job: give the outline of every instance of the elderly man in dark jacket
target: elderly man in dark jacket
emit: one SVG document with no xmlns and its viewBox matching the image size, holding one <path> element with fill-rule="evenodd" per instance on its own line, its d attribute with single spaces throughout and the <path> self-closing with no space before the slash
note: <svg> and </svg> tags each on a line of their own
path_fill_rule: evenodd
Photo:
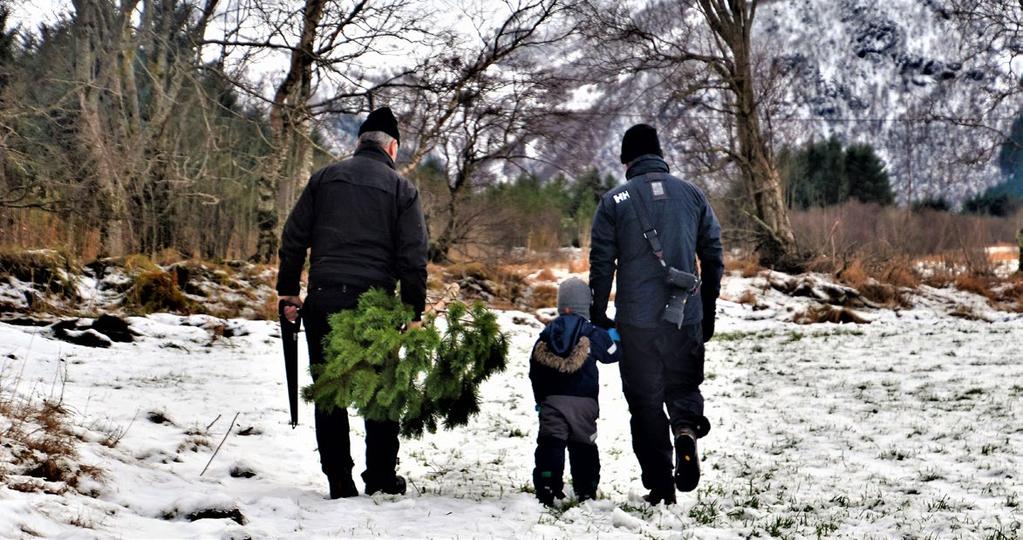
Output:
<svg viewBox="0 0 1023 540">
<path fill-rule="evenodd" d="M 694 185 L 669 174 L 654 127 L 641 123 L 628 130 L 623 138 L 621 160 L 627 167 L 628 183 L 606 193 L 600 201 L 592 226 L 590 286 L 593 290 L 592 322 L 607 327 L 617 324 L 606 317 L 607 302 L 617 270 L 616 319 L 624 350 L 620 366 L 623 388 L 630 409 L 633 446 L 642 470 L 642 482 L 650 491 L 647 500 L 652 504 L 675 502 L 675 487 L 684 492 L 696 489 L 700 473 L 695 441 L 709 432 L 709 423 L 703 414 L 703 400 L 699 387 L 703 380 L 704 344 L 714 333 L 715 305 L 723 272 L 723 254 L 718 221 L 705 195 Z M 702 288 L 686 303 L 681 326 L 663 320 L 671 289 L 666 283 L 666 266 L 697 275 L 697 257 L 702 271 Z M 657 235 L 662 252 L 656 254 L 647 237 Z M 638 211 L 644 210 L 652 230 L 644 231 Z M 674 439 L 675 459 L 673 480 L 671 435 Z"/>
<path fill-rule="evenodd" d="M 356 307 L 359 296 L 372 287 L 393 291 L 399 283 L 401 300 L 414 309 L 417 322 L 425 306 L 427 249 L 427 233 L 417 189 L 395 171 L 394 164 L 400 137 L 396 120 L 387 107 L 374 110 L 360 127 L 358 145 L 352 158 L 331 165 L 313 174 L 288 219 L 283 231 L 277 291 L 282 300 L 293 305 L 285 309 L 285 316 L 294 321 L 300 308 L 305 323 L 311 365 L 325 362 L 322 341 L 330 329 L 328 319 L 331 314 Z M 350 453 L 348 411 L 342 408 L 328 412 L 315 408 L 316 434 L 322 469 L 328 478 L 331 498 L 358 496 L 351 472 L 354 465 Z M 395 422 L 366 420 L 366 470 L 362 475 L 366 493 L 404 494 L 405 480 L 396 474 L 399 426 Z M 299 297 L 301 273 L 310 248 L 309 288 L 304 304 Z"/>
</svg>

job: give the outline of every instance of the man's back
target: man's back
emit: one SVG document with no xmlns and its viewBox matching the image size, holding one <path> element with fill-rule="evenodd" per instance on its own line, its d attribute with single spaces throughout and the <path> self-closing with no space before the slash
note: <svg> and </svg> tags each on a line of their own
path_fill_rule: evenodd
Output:
<svg viewBox="0 0 1023 540">
<path fill-rule="evenodd" d="M 629 170 L 629 183 L 612 190 L 603 196 L 594 221 L 591 260 L 591 287 L 605 286 L 609 289 L 615 267 L 607 263 L 616 259 L 618 272 L 616 301 L 618 320 L 637 326 L 656 326 L 660 321 L 666 299 L 665 273 L 644 236 L 634 206 L 640 203 L 629 196 L 627 189 L 641 190 L 652 226 L 657 230 L 666 264 L 687 272 L 696 273 L 696 261 L 699 256 L 703 272 L 704 288 L 717 297 L 723 266 L 720 228 L 704 194 L 695 186 L 669 174 L 667 165 L 658 157 L 644 158 Z M 686 324 L 696 324 L 703 318 L 700 301 L 691 301 L 686 306 Z"/>
<path fill-rule="evenodd" d="M 314 174 L 289 218 L 282 237 L 280 285 L 292 285 L 295 293 L 306 249 L 311 248 L 309 282 L 318 286 L 349 285 L 360 287 L 380 287 L 393 289 L 397 280 L 402 280 L 402 298 L 418 309 L 425 294 L 426 232 L 416 188 L 395 172 L 389 157 L 378 146 L 362 146 L 352 158 L 328 166 Z"/>
</svg>

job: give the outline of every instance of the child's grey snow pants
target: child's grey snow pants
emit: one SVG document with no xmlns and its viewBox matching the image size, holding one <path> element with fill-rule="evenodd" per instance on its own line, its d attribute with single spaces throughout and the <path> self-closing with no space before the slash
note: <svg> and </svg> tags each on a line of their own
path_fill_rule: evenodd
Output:
<svg viewBox="0 0 1023 540">
<path fill-rule="evenodd" d="M 599 482 L 599 456 L 596 444 L 597 428 L 596 424 L 599 413 L 598 401 L 592 398 L 562 395 L 553 395 L 546 397 L 540 405 L 539 416 L 540 425 L 535 456 L 534 483 L 538 493 L 547 485 L 554 493 L 562 492 L 566 448 L 568 452 L 573 484 L 577 496 L 595 497 L 597 486 Z"/>
</svg>

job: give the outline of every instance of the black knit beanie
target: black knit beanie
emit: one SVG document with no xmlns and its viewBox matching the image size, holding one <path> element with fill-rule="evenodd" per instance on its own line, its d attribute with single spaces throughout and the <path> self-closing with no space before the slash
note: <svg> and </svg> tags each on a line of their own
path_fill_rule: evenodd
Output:
<svg viewBox="0 0 1023 540">
<path fill-rule="evenodd" d="M 379 131 L 388 134 L 400 143 L 400 136 L 396 119 L 389 107 L 381 107 L 371 112 L 366 119 L 361 125 L 358 132 L 360 136 L 366 132 Z"/>
<path fill-rule="evenodd" d="M 642 155 L 651 154 L 655 154 L 663 157 L 663 153 L 660 146 L 656 130 L 653 126 L 646 124 L 637 124 L 628 129 L 623 136 L 620 159 L 623 164 L 629 163 Z"/>
</svg>

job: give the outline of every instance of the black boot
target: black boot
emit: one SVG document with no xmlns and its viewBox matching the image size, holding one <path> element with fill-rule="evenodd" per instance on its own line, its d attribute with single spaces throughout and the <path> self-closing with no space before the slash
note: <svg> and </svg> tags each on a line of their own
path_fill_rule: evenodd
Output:
<svg viewBox="0 0 1023 540">
<path fill-rule="evenodd" d="M 560 500 L 565 498 L 562 479 L 554 477 L 552 471 L 543 471 L 539 469 L 534 469 L 533 476 L 534 486 L 537 499 L 547 507 L 554 506 L 556 499 Z"/>
<path fill-rule="evenodd" d="M 359 496 L 359 492 L 350 475 L 345 476 L 336 476 L 334 477 L 328 476 L 329 490 L 330 499 L 347 498 Z"/>
<path fill-rule="evenodd" d="M 535 467 L 533 473 L 534 486 L 538 500 L 546 506 L 552 506 L 555 499 L 564 499 L 564 483 L 563 479 L 566 441 L 551 437 L 539 437 L 535 456 Z"/>
<path fill-rule="evenodd" d="M 572 481 L 577 499 L 581 502 L 586 500 L 595 499 L 600 476 L 599 452 L 596 445 L 577 443 L 568 443 L 567 447 L 569 455 Z"/>
<path fill-rule="evenodd" d="M 645 501 L 654 506 L 663 502 L 666 505 L 671 505 L 676 503 L 676 496 L 674 488 L 670 486 L 651 489 L 650 493 L 643 497 Z"/>
<path fill-rule="evenodd" d="M 366 483 L 365 491 L 367 495 L 372 495 L 378 492 L 382 492 L 391 495 L 405 495 L 407 488 L 406 480 L 401 475 L 396 475 L 391 478 L 386 480 L 372 479 L 366 479 L 366 475 L 363 476 Z"/>
<path fill-rule="evenodd" d="M 674 477 L 675 485 L 679 491 L 688 492 L 695 490 L 699 482 L 700 476 L 700 468 L 695 431 L 688 427 L 683 427 L 675 431 L 675 439 L 674 443 L 676 456 L 675 473 Z"/>
</svg>

